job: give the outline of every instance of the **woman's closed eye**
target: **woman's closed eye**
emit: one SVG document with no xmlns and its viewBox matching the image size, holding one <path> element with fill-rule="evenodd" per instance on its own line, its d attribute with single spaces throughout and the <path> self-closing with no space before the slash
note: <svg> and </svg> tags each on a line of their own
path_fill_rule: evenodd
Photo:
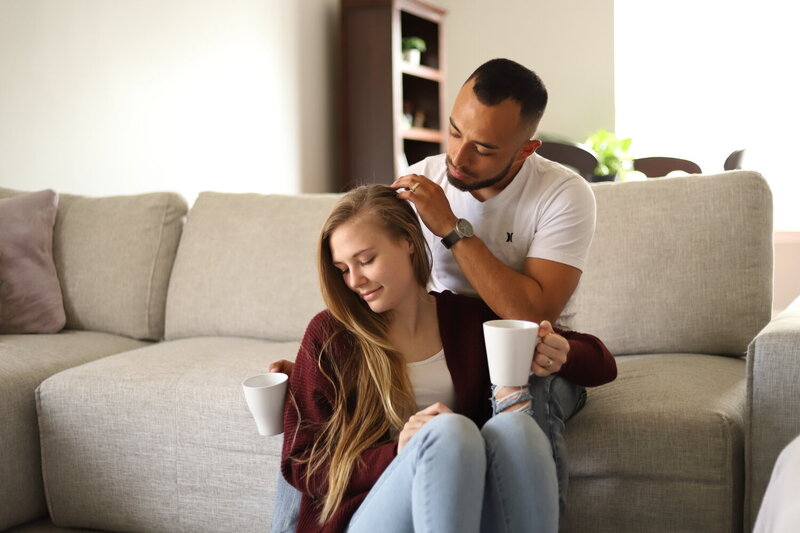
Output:
<svg viewBox="0 0 800 533">
<path fill-rule="evenodd" d="M 360 261 L 360 265 L 362 266 L 366 266 L 370 264 L 374 261 L 375 257 L 375 256 L 372 257 L 366 260 Z"/>
</svg>

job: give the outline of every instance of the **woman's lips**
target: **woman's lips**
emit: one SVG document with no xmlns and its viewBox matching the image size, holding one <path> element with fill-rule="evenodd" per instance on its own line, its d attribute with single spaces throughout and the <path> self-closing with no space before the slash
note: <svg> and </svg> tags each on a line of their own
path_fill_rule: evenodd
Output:
<svg viewBox="0 0 800 533">
<path fill-rule="evenodd" d="M 377 297 L 377 296 L 378 291 L 383 287 L 379 287 L 379 288 L 369 291 L 365 293 L 361 294 L 362 299 L 366 301 L 369 301 Z"/>
</svg>

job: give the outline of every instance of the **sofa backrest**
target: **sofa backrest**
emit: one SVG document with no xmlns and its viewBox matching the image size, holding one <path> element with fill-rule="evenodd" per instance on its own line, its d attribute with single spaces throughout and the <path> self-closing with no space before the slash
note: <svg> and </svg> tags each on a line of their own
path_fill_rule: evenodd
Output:
<svg viewBox="0 0 800 533">
<path fill-rule="evenodd" d="M 176 193 L 149 193 L 129 196 L 93 197 L 60 194 L 53 236 L 53 255 L 59 279 L 67 319 L 65 328 L 113 333 L 143 340 L 159 340 L 163 337 L 166 294 L 171 270 L 187 209 L 186 201 Z M 0 188 L 0 197 L 17 195 L 22 192 Z"/>
<path fill-rule="evenodd" d="M 175 262 L 167 299 L 166 336 L 168 340 L 197 336 L 237 336 L 263 338 L 278 341 L 301 339 L 309 320 L 324 307 L 316 271 L 316 242 L 322 224 L 339 195 L 302 195 L 294 196 L 203 192 L 189 212 Z"/>
<path fill-rule="evenodd" d="M 599 183 L 593 185 L 597 203 L 597 225 L 586 268 L 572 302 L 576 313 L 572 324 L 575 329 L 599 335 L 615 355 L 668 352 L 702 353 L 741 356 L 746 352 L 747 345 L 770 319 L 772 292 L 772 196 L 766 181 L 756 172 L 734 171 L 721 174 L 652 179 L 641 182 Z"/>
</svg>

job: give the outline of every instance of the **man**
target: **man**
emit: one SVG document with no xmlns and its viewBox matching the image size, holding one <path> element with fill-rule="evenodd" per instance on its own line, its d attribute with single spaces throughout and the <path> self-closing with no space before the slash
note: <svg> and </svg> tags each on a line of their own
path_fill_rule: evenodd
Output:
<svg viewBox="0 0 800 533">
<path fill-rule="evenodd" d="M 547 103 L 547 91 L 536 73 L 508 59 L 494 59 L 480 66 L 461 87 L 450 115 L 447 152 L 412 165 L 408 174 L 393 182 L 399 197 L 412 201 L 418 213 L 433 257 L 431 290 L 446 290 L 481 297 L 499 317 L 556 322 L 578 284 L 595 228 L 595 201 L 590 187 L 579 175 L 534 154 L 542 141 L 532 140 Z M 535 374 L 530 383 L 530 394 L 519 398 L 533 401 L 537 408 L 531 413 L 551 440 L 559 481 L 560 504 L 563 509 L 568 474 L 563 436 L 564 422 L 582 406 L 586 391 L 556 376 L 564 361 L 552 361 L 543 366 L 535 364 Z M 294 490 L 280 478 L 272 531 L 291 531 Z M 270 366 L 270 371 L 291 371 L 291 363 L 280 361 Z M 497 393 L 498 398 L 516 392 L 508 388 Z"/>
<path fill-rule="evenodd" d="M 459 91 L 451 113 L 446 154 L 429 158 L 411 167 L 410 174 L 397 179 L 392 186 L 407 189 L 398 195 L 413 202 L 424 225 L 427 240 L 433 254 L 434 276 L 433 289 L 449 289 L 455 292 L 480 296 L 500 317 L 540 321 L 557 319 L 577 286 L 594 231 L 595 205 L 591 189 L 583 179 L 559 165 L 533 155 L 542 142 L 532 139 L 547 102 L 547 93 L 538 75 L 510 60 L 495 59 L 479 67 Z M 456 228 L 459 218 L 468 221 L 475 235 L 460 237 Z"/>
</svg>

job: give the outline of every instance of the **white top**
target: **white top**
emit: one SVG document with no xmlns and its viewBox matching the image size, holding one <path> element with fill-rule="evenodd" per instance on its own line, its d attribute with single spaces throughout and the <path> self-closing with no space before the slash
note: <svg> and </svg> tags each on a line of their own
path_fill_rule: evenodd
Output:
<svg viewBox="0 0 800 533">
<path fill-rule="evenodd" d="M 436 354 L 422 361 L 407 364 L 408 373 L 415 395 L 418 410 L 422 410 L 436 402 L 441 402 L 448 406 L 451 410 L 456 411 L 457 404 L 454 386 L 451 376 L 447 367 L 443 349 Z"/>
<path fill-rule="evenodd" d="M 525 160 L 520 170 L 509 185 L 496 196 L 482 203 L 468 192 L 459 190 L 447 181 L 445 154 L 430 157 L 411 166 L 406 173 L 416 173 L 427 177 L 442 187 L 456 216 L 470 221 L 476 234 L 500 261 L 521 273 L 526 258 L 540 258 L 566 264 L 583 271 L 595 228 L 596 207 L 594 195 L 590 186 L 583 178 L 571 170 L 534 153 Z M 432 253 L 433 272 L 429 290 L 440 291 L 449 290 L 458 294 L 477 296 L 476 292 L 466 279 L 450 251 L 423 225 L 423 232 Z M 565 309 L 561 317 L 567 319 L 570 312 Z"/>
</svg>

